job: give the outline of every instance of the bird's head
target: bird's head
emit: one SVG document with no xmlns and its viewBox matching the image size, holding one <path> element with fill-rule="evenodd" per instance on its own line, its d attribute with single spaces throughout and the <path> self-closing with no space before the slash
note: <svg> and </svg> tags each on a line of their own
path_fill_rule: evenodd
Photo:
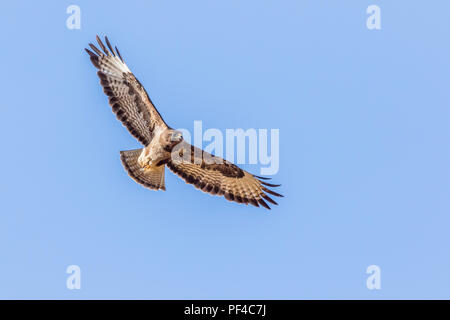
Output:
<svg viewBox="0 0 450 320">
<path fill-rule="evenodd" d="M 174 144 L 177 144 L 183 140 L 183 137 L 182 132 L 176 130 L 172 130 L 170 137 L 170 141 Z"/>
<path fill-rule="evenodd" d="M 161 135 L 162 141 L 161 141 L 166 147 L 166 148 L 170 149 L 179 143 L 183 140 L 183 136 L 181 132 L 177 130 L 169 129 Z"/>
</svg>

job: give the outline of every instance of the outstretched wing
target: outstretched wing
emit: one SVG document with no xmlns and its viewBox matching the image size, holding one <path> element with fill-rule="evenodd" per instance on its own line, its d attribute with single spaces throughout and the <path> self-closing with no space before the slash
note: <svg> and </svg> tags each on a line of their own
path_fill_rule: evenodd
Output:
<svg viewBox="0 0 450 320">
<path fill-rule="evenodd" d="M 114 51 L 107 37 L 104 38 L 109 49 L 109 51 L 97 35 L 97 41 L 103 52 L 98 49 L 95 45 L 89 44 L 92 50 L 86 49 L 94 66 L 100 70 L 97 72 L 104 92 L 109 98 L 109 103 L 117 117 L 131 133 L 136 138 L 145 146 L 149 144 L 153 137 L 153 132 L 159 127 L 167 128 L 167 126 L 153 104 L 146 91 L 124 62 L 116 46 Z"/>
<path fill-rule="evenodd" d="M 280 197 L 283 196 L 265 187 L 278 187 L 279 185 L 270 184 L 262 181 L 259 179 L 268 179 L 253 175 L 241 169 L 237 166 L 221 158 L 212 155 L 183 141 L 174 148 L 171 159 L 167 162 L 167 167 L 190 184 L 203 191 L 215 195 L 224 196 L 227 200 L 257 206 L 261 205 L 269 210 L 270 208 L 264 199 L 273 204 L 278 204 L 267 195 L 269 194 Z"/>
</svg>

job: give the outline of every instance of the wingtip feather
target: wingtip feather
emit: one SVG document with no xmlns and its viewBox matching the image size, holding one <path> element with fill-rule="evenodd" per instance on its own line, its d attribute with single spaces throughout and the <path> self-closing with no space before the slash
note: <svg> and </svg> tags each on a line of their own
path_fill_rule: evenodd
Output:
<svg viewBox="0 0 450 320">
<path fill-rule="evenodd" d="M 260 198 L 260 199 L 257 200 L 259 204 L 260 204 L 264 207 L 269 210 L 271 210 L 271 209 L 264 200 Z"/>
<path fill-rule="evenodd" d="M 107 45 L 111 52 L 113 56 L 116 56 L 114 51 L 107 36 L 105 36 L 105 40 Z"/>
</svg>

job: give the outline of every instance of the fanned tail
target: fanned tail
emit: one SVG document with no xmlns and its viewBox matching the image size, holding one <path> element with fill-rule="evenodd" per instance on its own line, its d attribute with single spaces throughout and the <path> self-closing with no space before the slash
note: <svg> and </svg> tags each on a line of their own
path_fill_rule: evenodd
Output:
<svg viewBox="0 0 450 320">
<path fill-rule="evenodd" d="M 122 163 L 128 174 L 133 180 L 147 188 L 154 190 L 165 190 L 165 165 L 161 165 L 157 167 L 149 168 L 142 168 L 138 163 L 138 159 L 143 149 L 134 149 L 136 150 L 121 151 L 120 155 Z"/>
</svg>

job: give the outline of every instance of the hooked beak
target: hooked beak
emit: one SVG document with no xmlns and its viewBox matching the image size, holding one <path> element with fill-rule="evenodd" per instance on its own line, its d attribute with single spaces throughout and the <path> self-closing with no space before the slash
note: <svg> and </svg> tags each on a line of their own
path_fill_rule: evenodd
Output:
<svg viewBox="0 0 450 320">
<path fill-rule="evenodd" d="M 182 140 L 182 133 L 180 132 L 175 132 L 172 137 L 173 139 L 173 141 L 178 142 Z"/>
</svg>

